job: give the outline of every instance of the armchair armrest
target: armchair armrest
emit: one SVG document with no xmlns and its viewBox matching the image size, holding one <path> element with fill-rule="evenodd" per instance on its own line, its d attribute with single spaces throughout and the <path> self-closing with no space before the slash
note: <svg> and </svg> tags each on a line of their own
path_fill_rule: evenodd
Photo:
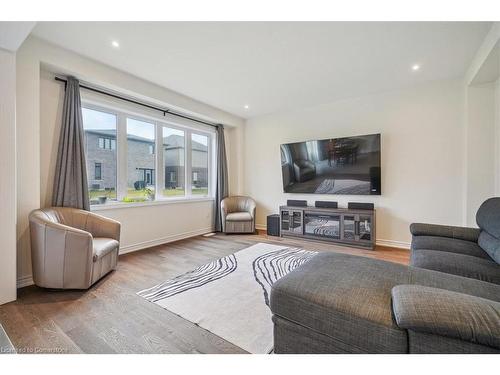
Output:
<svg viewBox="0 0 500 375">
<path fill-rule="evenodd" d="M 251 200 L 250 200 L 248 204 L 248 211 L 253 219 L 255 220 L 255 217 L 256 205 L 255 201 Z"/>
<path fill-rule="evenodd" d="M 500 302 L 469 295 L 436 288 L 417 285 L 398 285 L 392 289 L 392 302 L 394 315 L 398 326 L 404 329 L 454 338 L 500 349 Z"/>
<path fill-rule="evenodd" d="M 119 242 L 120 240 L 120 234 L 121 226 L 120 222 L 89 212 L 86 226 L 88 231 L 95 237 L 103 237 L 110 238 L 114 239 Z"/>
<path fill-rule="evenodd" d="M 452 226 L 432 224 L 418 223 L 412 223 L 410 226 L 410 231 L 413 236 L 432 236 L 445 237 L 468 241 L 475 242 L 477 243 L 479 237 L 480 231 L 478 228 L 473 228 Z"/>
</svg>

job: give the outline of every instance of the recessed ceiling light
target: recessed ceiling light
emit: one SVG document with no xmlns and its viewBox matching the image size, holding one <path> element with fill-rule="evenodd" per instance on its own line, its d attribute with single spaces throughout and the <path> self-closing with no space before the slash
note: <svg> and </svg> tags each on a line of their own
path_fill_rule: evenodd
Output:
<svg viewBox="0 0 500 375">
<path fill-rule="evenodd" d="M 412 70 L 414 71 L 418 71 L 420 69 L 420 65 L 419 64 L 415 64 L 412 66 Z"/>
<path fill-rule="evenodd" d="M 113 47 L 118 48 L 120 46 L 118 41 L 112 41 L 112 43 L 111 43 Z"/>
<path fill-rule="evenodd" d="M 244 109 L 247 110 L 249 109 L 249 105 L 244 105 Z"/>
</svg>

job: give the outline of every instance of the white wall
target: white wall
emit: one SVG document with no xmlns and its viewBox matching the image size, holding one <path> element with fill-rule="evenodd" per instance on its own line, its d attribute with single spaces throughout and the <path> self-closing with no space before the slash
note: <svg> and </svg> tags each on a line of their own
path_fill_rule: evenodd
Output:
<svg viewBox="0 0 500 375">
<path fill-rule="evenodd" d="M 171 91 L 42 41 L 31 37 L 22 45 L 17 55 L 17 81 L 18 147 L 17 154 L 20 161 L 18 165 L 18 213 L 17 217 L 18 257 L 17 268 L 19 285 L 29 284 L 31 280 L 31 267 L 28 224 L 27 218 L 30 211 L 45 205 L 50 201 L 56 143 L 58 137 L 61 112 L 62 85 L 52 81 L 46 70 L 58 73 L 73 74 L 84 80 L 161 104 L 183 109 L 195 114 L 220 122 L 228 126 L 226 134 L 232 193 L 238 193 L 242 188 L 237 184 L 243 179 L 237 175 L 242 172 L 239 166 L 241 161 L 237 155 L 240 147 L 243 120 L 235 116 Z M 210 231 L 212 224 L 213 201 L 204 201 L 151 206 L 121 208 L 98 212 L 104 215 L 122 222 L 122 252 L 130 251 L 177 239 Z"/>
<path fill-rule="evenodd" d="M 475 216 L 478 208 L 484 200 L 495 195 L 495 183 L 496 175 L 495 171 L 497 164 L 495 158 L 497 144 L 496 140 L 495 117 L 495 85 L 492 83 L 476 86 L 471 86 L 467 88 L 467 126 L 465 136 L 467 153 L 466 162 L 466 193 L 465 197 L 466 207 L 466 225 L 471 226 L 476 226 Z"/>
<path fill-rule="evenodd" d="M 410 241 L 409 224 L 418 221 L 462 225 L 462 210 L 463 176 L 462 169 L 463 147 L 463 84 L 458 81 L 431 83 L 409 90 L 389 92 L 371 96 L 340 101 L 249 120 L 245 129 L 245 192 L 257 200 L 258 205 L 256 223 L 263 228 L 266 222 L 266 215 L 277 212 L 280 204 L 285 204 L 287 199 L 307 199 L 311 205 L 316 199 L 335 200 L 342 206 L 347 206 L 348 201 L 374 202 L 377 210 L 377 240 L 381 245 L 408 246 Z M 284 194 L 282 188 L 279 145 L 288 142 L 367 134 L 382 133 L 382 195 L 378 197 L 372 196 L 341 196 Z"/>
<path fill-rule="evenodd" d="M 477 52 L 464 78 L 464 87 L 465 97 L 464 106 L 466 113 L 464 131 L 464 147 L 466 155 L 464 166 L 464 223 L 469 226 L 476 226 L 475 215 L 480 204 L 487 198 L 500 195 L 500 22 L 495 22 Z"/>
<path fill-rule="evenodd" d="M 16 296 L 16 239 L 15 234 L 16 226 L 16 191 L 15 186 L 16 164 L 15 145 L 16 136 L 15 132 L 16 120 L 15 107 L 16 79 L 16 60 L 15 53 L 5 51 L 0 48 L 0 148 L 2 155 L 0 159 L 0 198 L 1 202 L 0 217 L 0 304 L 15 300 Z"/>
</svg>

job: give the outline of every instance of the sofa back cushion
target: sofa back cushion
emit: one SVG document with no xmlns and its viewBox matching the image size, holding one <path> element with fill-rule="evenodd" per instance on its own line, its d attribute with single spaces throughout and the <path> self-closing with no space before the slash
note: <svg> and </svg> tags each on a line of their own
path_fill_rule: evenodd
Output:
<svg viewBox="0 0 500 375">
<path fill-rule="evenodd" d="M 225 209 L 227 213 L 240 212 L 251 212 L 256 203 L 250 197 L 242 196 L 232 196 L 226 198 L 223 200 Z"/>
<path fill-rule="evenodd" d="M 488 253 L 488 254 L 495 262 L 500 264 L 500 197 L 496 197 L 486 200 L 479 208 L 476 215 L 476 221 L 481 231 L 478 242 L 479 246 Z"/>
<path fill-rule="evenodd" d="M 497 238 L 491 235 L 486 231 L 482 231 L 479 236 L 478 244 L 481 248 L 487 252 L 490 257 L 497 263 L 500 264 L 500 239 Z"/>
<path fill-rule="evenodd" d="M 494 197 L 496 198 L 491 198 L 482 203 L 477 212 L 476 216 L 476 220 L 477 224 L 481 230 L 484 230 L 496 238 L 500 238 L 500 197 Z"/>
</svg>

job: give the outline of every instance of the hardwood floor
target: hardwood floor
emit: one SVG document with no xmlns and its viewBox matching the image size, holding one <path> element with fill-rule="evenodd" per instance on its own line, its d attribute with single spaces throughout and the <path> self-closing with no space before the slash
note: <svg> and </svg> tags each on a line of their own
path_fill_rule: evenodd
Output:
<svg viewBox="0 0 500 375">
<path fill-rule="evenodd" d="M 264 242 L 303 248 L 311 250 L 341 252 L 408 264 L 409 251 L 401 249 L 378 247 L 375 251 L 355 249 L 319 242 L 269 237 L 264 234 L 254 235 L 228 235 L 219 234 L 209 237 L 199 236 L 120 256 L 118 269 L 107 276 L 88 291 L 49 291 L 33 286 L 18 290 L 18 300 L 0 307 L 0 321 L 18 352 L 69 353 L 244 353 L 243 350 L 188 321 L 136 295 L 136 292 L 188 271 L 211 260 L 230 254 L 259 242 Z"/>
</svg>

